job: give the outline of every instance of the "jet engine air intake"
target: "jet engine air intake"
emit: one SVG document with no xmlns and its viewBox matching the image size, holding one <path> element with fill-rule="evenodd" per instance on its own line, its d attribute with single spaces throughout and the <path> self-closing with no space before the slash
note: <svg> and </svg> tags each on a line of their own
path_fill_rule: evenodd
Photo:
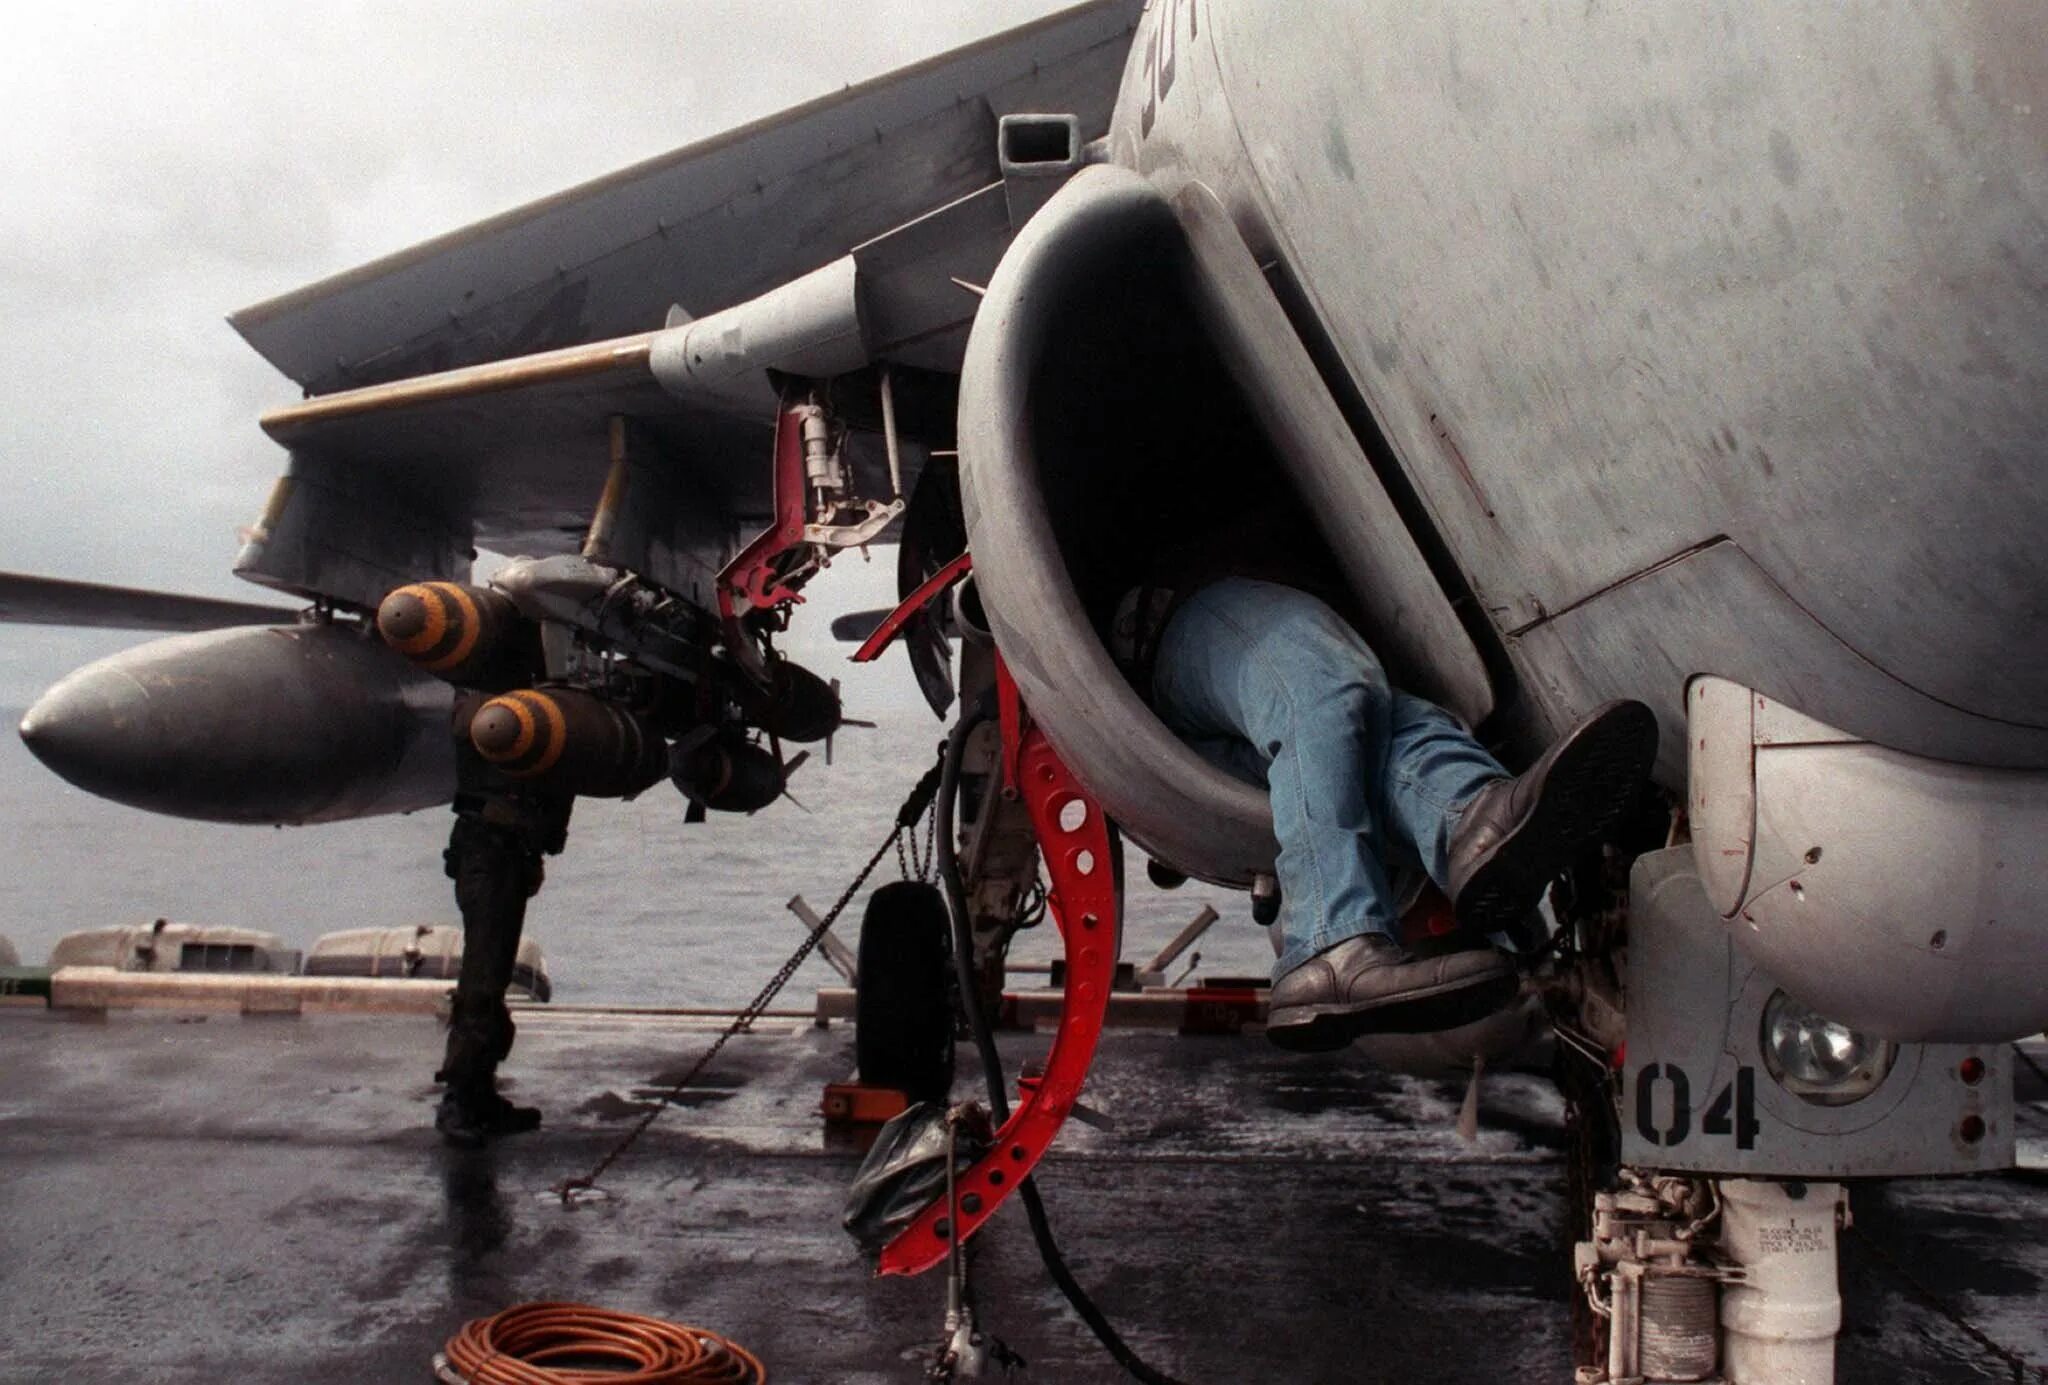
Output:
<svg viewBox="0 0 2048 1385">
<path fill-rule="evenodd" d="M 1171 208 L 1150 184 L 1123 170 L 1092 166 L 1078 172 L 1026 226 L 1000 265 L 976 319 L 963 366 L 960 407 L 961 486 L 978 593 L 990 628 L 1036 720 L 1087 788 L 1146 851 L 1198 876 L 1238 885 L 1271 870 L 1276 850 L 1264 793 L 1204 762 L 1161 724 L 1110 657 L 1099 635 L 1123 590 L 1142 579 L 1150 545 L 1171 541 L 1180 519 L 1196 507 L 1230 506 L 1245 486 L 1274 483 L 1264 442 L 1188 307 L 1186 246 Z"/>
<path fill-rule="evenodd" d="M 959 422 L 963 507 L 990 628 L 1033 712 L 1068 763 L 1135 840 L 1174 867 L 1240 886 L 1271 870 L 1275 851 L 1264 793 L 1212 767 L 1162 727 L 1097 638 L 1124 591 L 1174 570 L 1272 575 L 1328 594 L 1371 643 L 1396 683 L 1478 724 L 1492 711 L 1496 694 L 1477 649 L 1228 210 L 1200 185 L 1168 194 L 1127 169 L 1083 167 L 1031 219 L 993 275 L 962 364 Z M 1199 551 L 1199 540 L 1226 551 L 1185 566 L 1160 554 Z"/>
</svg>

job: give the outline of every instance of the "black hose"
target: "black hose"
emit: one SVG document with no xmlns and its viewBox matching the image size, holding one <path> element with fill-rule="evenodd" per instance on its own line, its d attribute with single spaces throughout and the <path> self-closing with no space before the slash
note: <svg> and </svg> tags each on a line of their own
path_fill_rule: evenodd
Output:
<svg viewBox="0 0 2048 1385">
<path fill-rule="evenodd" d="M 968 903 L 958 864 L 954 828 L 959 786 L 959 770 L 967 739 L 978 726 L 991 719 L 985 707 L 965 709 L 946 741 L 934 809 L 937 869 L 947 899 L 952 928 L 955 976 L 961 1005 L 984 1070 L 993 1120 L 999 1127 L 1011 1115 L 1000 1057 L 980 1002 L 977 979 L 973 973 L 973 944 Z"/>
<path fill-rule="evenodd" d="M 1020 1183 L 1018 1191 L 1030 1222 L 1035 1241 L 1049 1274 L 1073 1307 L 1107 1351 L 1128 1374 L 1145 1385 L 1183 1385 L 1180 1381 L 1143 1361 L 1128 1345 L 1074 1277 L 1056 1242 L 1033 1178 L 1028 1177 Z"/>
<path fill-rule="evenodd" d="M 997 1126 L 1008 1120 L 1010 1110 L 1003 1069 L 973 971 L 973 940 L 965 890 L 959 873 L 954 830 L 960 764 L 967 738 L 992 715 L 983 706 L 964 710 L 946 744 L 935 808 L 938 870 L 952 915 L 955 968 L 963 1011 L 982 1062 L 992 1115 Z M 1147 1364 L 1132 1350 L 1074 1276 L 1058 1246 L 1033 1177 L 1027 1177 L 1018 1184 L 1018 1195 L 1026 1212 L 1037 1248 L 1051 1278 L 1100 1343 L 1128 1374 L 1145 1385 L 1183 1385 L 1176 1379 Z"/>
</svg>

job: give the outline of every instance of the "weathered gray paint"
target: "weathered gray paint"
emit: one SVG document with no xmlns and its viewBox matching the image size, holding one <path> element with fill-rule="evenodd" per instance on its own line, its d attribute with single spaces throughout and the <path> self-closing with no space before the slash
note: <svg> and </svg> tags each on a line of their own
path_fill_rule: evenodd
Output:
<svg viewBox="0 0 2048 1385">
<path fill-rule="evenodd" d="M 849 254 L 712 316 L 671 327 L 654 336 L 647 365 L 657 381 L 674 396 L 756 418 L 773 416 L 778 396 L 766 371 L 770 367 L 801 377 L 828 379 L 868 365 L 871 354 L 862 321 L 858 266 Z"/>
<path fill-rule="evenodd" d="M 1682 692 L 1688 676 L 1712 670 L 1802 710 L 1853 706 L 1867 739 L 1932 758 L 1962 762 L 2048 763 L 2048 733 L 1977 717 L 1946 706 L 1888 675 L 1825 629 L 1730 539 L 1706 545 L 1514 637 L 1509 646 L 1529 676 L 1526 686 L 1531 698 L 1562 718 L 1588 688 L 1643 688 L 1661 716 L 1660 779 L 1673 786 L 1683 784 L 1686 756 Z"/>
<path fill-rule="evenodd" d="M 1012 235 L 1000 182 L 913 216 L 821 267 L 768 286 L 756 296 L 654 333 L 644 354 L 625 353 L 606 371 L 302 420 L 285 415 L 265 421 L 271 434 L 293 450 L 293 475 L 331 480 L 329 489 L 377 491 L 404 498 L 390 513 L 431 512 L 463 552 L 474 543 L 528 555 L 573 551 L 605 478 L 608 419 L 625 416 L 639 423 L 646 447 L 689 475 L 688 489 L 740 522 L 770 513 L 769 458 L 777 388 L 770 372 L 827 379 L 876 361 L 955 371 L 979 297 L 966 287 L 987 282 Z M 341 572 L 326 550 L 377 551 L 389 545 L 375 513 L 355 515 L 329 502 L 314 527 L 330 537 L 324 546 L 272 544 L 245 552 L 236 571 L 266 584 L 373 605 L 359 571 Z M 294 496 L 258 530 L 288 529 L 310 502 Z M 411 576 L 450 576 L 442 567 L 422 565 Z M 922 453 L 909 459 L 904 481 L 913 482 Z M 873 450 L 863 438 L 855 443 L 856 463 Z M 357 565 L 381 573 L 391 564 Z"/>
<path fill-rule="evenodd" d="M 1645 696 L 1675 723 L 1685 673 L 1707 671 L 1773 610 L 1737 604 L 1755 588 L 1694 592 L 1648 623 L 1632 658 L 1604 639 L 1604 608 L 1632 577 L 1693 546 L 1725 536 L 1795 611 L 1886 677 L 1817 679 L 1777 664 L 1827 700 L 1804 709 L 1884 742 L 1987 764 L 2048 765 L 2048 647 L 2048 587 L 2037 538 L 2048 525 L 2048 478 L 2039 443 L 2048 422 L 2048 106 L 2048 11 L 2026 6 L 1801 5 L 1494 9 L 1444 4 L 1374 6 L 1348 23 L 1291 23 L 1253 0 L 1167 0 L 1148 14 L 1117 111 L 1116 156 L 1155 177 L 1205 180 L 1296 281 L 1499 631 L 1532 691 L 1535 732 L 1611 695 Z M 1160 85 L 1143 56 L 1162 23 L 1174 27 L 1176 79 L 1143 132 L 1145 97 Z M 1719 603 L 1725 616 L 1706 627 L 1680 617 Z M 1575 618 L 1551 640 L 1539 634 L 1565 610 Z"/>
<path fill-rule="evenodd" d="M 1041 456 L 1032 429 L 1031 384 L 1045 353 L 1059 349 L 1055 333 L 1070 297 L 1102 256 L 1131 254 L 1133 245 L 1168 243 L 1180 234 L 1171 207 L 1155 188 L 1127 170 L 1097 166 L 1078 173 L 1023 230 L 992 281 L 968 345 L 960 398 L 962 495 L 977 584 L 995 637 L 1021 692 L 1077 775 L 1119 823 L 1156 856 L 1211 878 L 1242 883 L 1269 867 L 1276 852 L 1265 794 L 1204 763 L 1153 716 L 1116 668 L 1096 636 L 1062 558 L 1039 470 L 1060 468 L 1062 458 Z"/>
<path fill-rule="evenodd" d="M 1638 857 L 1631 874 L 1630 981 L 1626 1059 L 1622 1072 L 1621 1131 L 1623 1160 L 1641 1166 L 1756 1176 L 1819 1178 L 1977 1173 L 2010 1167 L 2015 1153 L 2012 1074 L 2005 1042 L 1900 1044 L 1890 1073 L 1863 1099 L 1838 1106 L 1816 1105 L 1782 1088 L 1770 1077 L 1762 1052 L 1762 1013 L 1780 983 L 1737 950 L 1702 892 L 1689 849 L 1683 846 Z M 1732 1088 L 1743 1065 L 1752 1069 L 1756 1133 L 1742 1142 L 1731 1128 L 1717 1135 L 1705 1127 L 1719 1094 Z M 1683 1137 L 1672 1142 L 1674 1082 L 1664 1074 L 1672 1064 L 1683 1073 L 1688 1095 Z M 1966 1143 L 1953 1133 L 1970 1114 L 1986 1122 L 1986 1138 Z M 1974 1086 L 1955 1079 L 1959 1065 L 1972 1057 L 1984 1065 L 1984 1077 Z M 1648 1125 L 1663 1138 L 1653 1142 L 1641 1134 L 1638 1095 L 1652 1095 Z M 1645 1083 L 1640 1076 L 1651 1067 L 1660 1069 Z"/>
<path fill-rule="evenodd" d="M 2043 11 L 1974 5 L 1494 11 L 1434 3 L 1317 15 L 1240 0 L 1154 0 L 1123 70 L 1110 155 L 1169 190 L 1199 183 L 1227 212 L 1343 390 L 1355 390 L 1439 550 L 1440 599 L 1476 591 L 1503 734 L 1527 744 L 1607 696 L 1643 696 L 1675 731 L 1685 678 L 1720 672 L 1883 744 L 1937 758 L 1989 765 L 2048 766 L 2048 603 L 2031 545 L 2048 517 L 2048 475 L 2038 463 L 2048 342 L 2040 309 L 2048 274 L 2048 167 L 2041 159 Z M 851 252 L 870 356 L 946 365 L 974 301 L 949 278 L 990 262 L 1009 230 L 994 134 L 1001 111 L 1071 109 L 1099 129 L 1130 3 L 1077 11 L 499 219 L 237 317 L 258 347 L 318 389 L 654 325 L 671 300 L 702 316 Z M 765 508 L 767 428 L 684 405 L 644 377 L 554 385 L 336 422 L 292 441 L 301 474 L 404 496 L 404 507 L 330 506 L 285 566 L 315 591 L 348 555 L 351 599 L 391 571 L 393 514 L 431 515 L 443 531 L 418 561 L 457 561 L 465 538 L 541 553 L 575 547 L 605 476 L 604 418 L 623 412 L 739 526 Z M 1401 587 L 1378 539 L 1344 554 Z M 1233 874 L 1255 855 L 1242 832 L 1209 866 Z M 1004 641 L 1020 667 L 1040 657 L 1021 622 Z M 1684 765 L 1673 733 L 1659 775 L 1675 788 Z"/>
<path fill-rule="evenodd" d="M 1991 911 L 2019 957 L 2041 926 L 2017 900 L 2048 875 L 2038 777 L 2000 772 L 2048 765 L 2048 569 L 2037 549 L 2048 520 L 2048 161 L 2048 10 L 1975 4 L 1494 10 L 1449 4 L 1383 5 L 1349 23 L 1290 23 L 1254 0 L 1158 0 L 1139 33 L 1111 132 L 1114 158 L 1166 186 L 1202 182 L 1236 219 L 1341 393 L 1353 392 L 1451 564 L 1446 590 L 1473 590 L 1520 693 L 1498 730 L 1526 748 L 1611 696 L 1650 701 L 1666 728 L 1659 780 L 1679 789 L 1687 761 L 1682 698 L 1693 675 L 1721 674 L 1885 749 L 1865 751 L 1899 780 L 1858 797 L 1846 773 L 1820 785 L 1839 820 L 1888 821 L 1933 806 L 1892 860 L 1928 891 L 1983 903 L 1987 869 L 2019 883 Z M 2024 974 L 1962 980 L 1953 965 L 1922 987 L 1887 940 L 1926 910 L 1881 903 L 1883 874 L 1834 857 L 1863 913 L 1807 938 L 1793 876 L 1769 877 L 1781 915 L 1730 937 L 1860 1023 L 1914 1037 L 2006 1036 L 2039 1027 Z M 1995 801 L 1999 831 L 1956 842 L 1965 805 Z"/>
<path fill-rule="evenodd" d="M 401 472 L 353 464 L 346 459 L 295 454 L 258 521 L 248 530 L 232 570 L 254 583 L 372 610 L 395 587 L 423 578 L 465 581 L 473 558 L 472 527 L 460 508 L 448 505 L 446 493 Z"/>
<path fill-rule="evenodd" d="M 1105 653 L 1063 557 L 1057 531 L 1072 519 L 1053 510 L 1045 477 L 1118 460 L 1058 456 L 1037 436 L 1032 419 L 1048 409 L 1146 410 L 1174 407 L 1157 399 L 1034 399 L 1040 368 L 1065 347 L 1076 304 L 1101 264 L 1160 259 L 1187 264 L 1184 290 L 1271 441 L 1280 467 L 1301 491 L 1346 570 L 1389 661 L 1416 671 L 1415 685 L 1476 723 L 1492 709 L 1492 693 L 1477 655 L 1222 208 L 1199 186 L 1185 186 L 1171 199 L 1127 170 L 1086 169 L 1051 199 L 1020 236 L 989 286 L 963 368 L 960 410 L 961 480 L 977 582 L 999 643 L 1036 721 L 1114 818 L 1152 853 L 1201 875 L 1242 884 L 1270 866 L 1275 848 L 1265 795 L 1205 762 L 1154 718 Z M 1132 545 L 1171 538 L 1132 532 Z"/>
<path fill-rule="evenodd" d="M 1193 254 L 1191 294 L 1207 331 L 1233 376 L 1239 379 L 1283 469 L 1302 496 L 1344 569 L 1382 657 L 1410 671 L 1410 687 L 1477 725 L 1494 710 L 1494 695 L 1482 662 L 1368 460 L 1321 381 L 1221 204 L 1203 187 L 1188 184 L 1173 195 L 1175 213 Z"/>
<path fill-rule="evenodd" d="M 630 570 L 705 611 L 716 609 L 715 577 L 738 549 L 738 531 L 719 502 L 718 491 L 689 465 L 677 465 L 635 424 L 627 424 L 623 438 L 626 469 L 615 522 L 600 546 L 585 551 L 592 560 Z"/>
<path fill-rule="evenodd" d="M 2041 946 L 2042 804 L 2048 800 L 2048 773 L 1958 766 L 1869 745 L 1740 685 L 1708 676 L 1693 681 L 1684 735 L 1690 758 L 1687 804 L 1696 866 L 1727 932 L 1748 955 L 1829 1018 L 1891 1039 L 1995 1041 L 2048 1027 L 2048 949 Z"/>
<path fill-rule="evenodd" d="M 293 623 L 299 615 L 295 608 L 195 597 L 140 589 L 0 572 L 0 622 L 134 630 L 199 631 L 234 625 Z"/>
<path fill-rule="evenodd" d="M 852 250 L 859 267 L 870 341 L 878 358 L 956 373 L 980 299 L 968 285 L 984 287 L 1012 237 L 1005 186 L 995 183 L 911 221 Z"/>
</svg>

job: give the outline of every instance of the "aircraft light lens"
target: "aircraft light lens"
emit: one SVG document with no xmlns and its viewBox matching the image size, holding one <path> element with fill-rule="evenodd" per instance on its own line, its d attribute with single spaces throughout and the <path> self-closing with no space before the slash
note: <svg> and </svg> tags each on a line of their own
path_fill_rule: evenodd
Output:
<svg viewBox="0 0 2048 1385">
<path fill-rule="evenodd" d="M 1828 1106 L 1845 1105 L 1865 1097 L 1882 1083 L 1896 1058 L 1896 1045 L 1856 1031 L 1820 1015 L 1780 990 L 1773 994 L 1763 1009 L 1761 1043 L 1768 1072 L 1781 1087 L 1808 1102 Z"/>
</svg>

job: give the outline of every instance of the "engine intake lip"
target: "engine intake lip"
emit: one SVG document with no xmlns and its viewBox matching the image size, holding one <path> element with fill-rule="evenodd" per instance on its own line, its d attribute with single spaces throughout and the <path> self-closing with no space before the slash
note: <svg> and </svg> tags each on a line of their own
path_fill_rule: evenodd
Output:
<svg viewBox="0 0 2048 1385">
<path fill-rule="evenodd" d="M 1265 793 L 1210 766 L 1169 731 L 1140 699 L 1104 649 L 1068 568 L 1040 479 L 1050 460 L 1039 455 L 1032 413 L 1034 383 L 1066 313 L 1115 256 L 1180 256 L 1185 244 L 1173 208 L 1155 187 L 1129 170 L 1097 165 L 1075 175 L 1022 230 L 992 278 L 970 336 L 962 371 L 959 412 L 962 497 L 979 590 L 994 636 L 1033 716 L 1085 786 L 1138 845 L 1193 875 L 1236 886 L 1272 869 L 1277 852 Z"/>
</svg>

